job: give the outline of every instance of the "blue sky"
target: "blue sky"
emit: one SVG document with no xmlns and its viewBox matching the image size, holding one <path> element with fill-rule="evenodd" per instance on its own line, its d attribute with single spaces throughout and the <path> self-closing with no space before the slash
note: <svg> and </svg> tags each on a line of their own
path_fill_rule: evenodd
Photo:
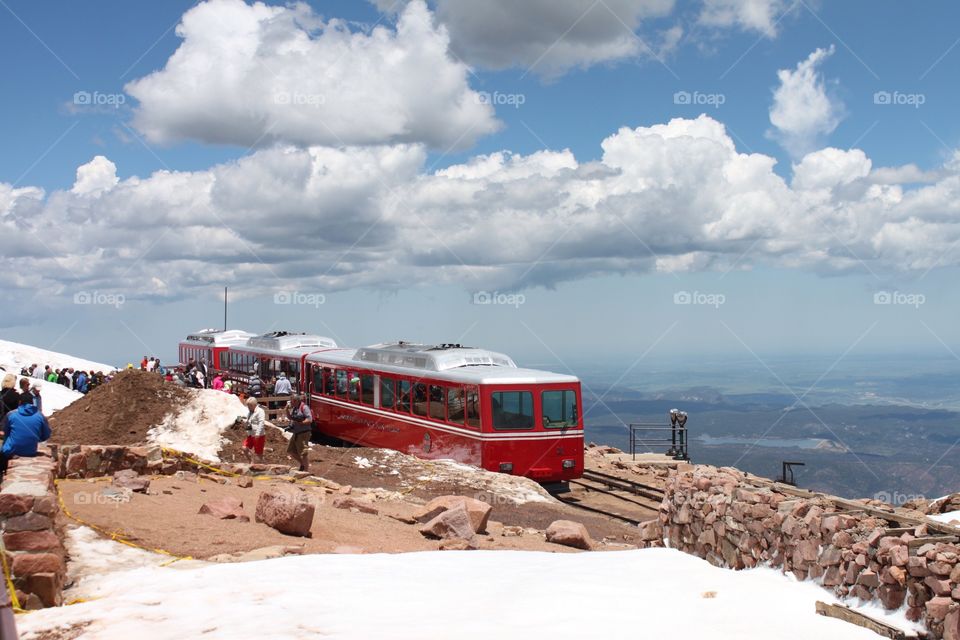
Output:
<svg viewBox="0 0 960 640">
<path fill-rule="evenodd" d="M 822 353 L 826 364 L 850 350 L 958 353 L 955 243 L 959 240 L 956 65 L 960 55 L 960 7 L 953 3 L 842 2 L 621 0 L 508 3 L 506 27 L 475 4 L 445 0 L 404 8 L 403 3 L 315 2 L 258 17 L 257 50 L 247 57 L 248 32 L 255 10 L 239 2 L 115 2 L 42 4 L 5 0 L 0 7 L 0 59 L 5 60 L 0 107 L 0 210 L 10 294 L 3 337 L 115 362 L 148 351 L 170 358 L 179 335 L 220 322 L 219 291 L 228 283 L 239 298 L 231 311 L 238 325 L 253 331 L 280 327 L 332 334 L 350 345 L 404 337 L 437 342 L 459 340 L 508 351 L 525 361 L 561 369 L 578 360 L 668 355 Z M 276 89 L 287 95 L 321 96 L 317 112 L 277 109 Z M 277 292 L 297 292 L 323 304 L 276 305 Z M 473 305 L 477 292 L 500 293 L 503 304 Z M 274 40 L 305 48 L 301 58 L 270 48 Z M 406 40 L 394 32 L 405 16 L 415 35 Z M 285 184 L 311 166 L 311 182 Z M 357 46 L 345 49 L 330 20 Z M 189 29 L 178 28 L 185 15 L 197 17 Z M 78 95 L 107 102 L 92 109 Z M 390 55 L 418 59 L 405 66 Z"/>
</svg>

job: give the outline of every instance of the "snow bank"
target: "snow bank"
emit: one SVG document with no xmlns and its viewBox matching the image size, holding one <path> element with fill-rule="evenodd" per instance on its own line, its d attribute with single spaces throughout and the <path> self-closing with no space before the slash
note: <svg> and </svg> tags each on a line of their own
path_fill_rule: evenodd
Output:
<svg viewBox="0 0 960 640">
<path fill-rule="evenodd" d="M 244 416 L 249 412 L 237 396 L 220 391 L 189 389 L 193 400 L 178 413 L 167 415 L 162 423 L 150 429 L 147 435 L 148 442 L 192 454 L 213 462 L 219 461 L 218 455 L 221 445 L 223 431 L 233 424 L 237 416 Z"/>
<path fill-rule="evenodd" d="M 260 562 L 160 567 L 151 558 L 135 558 L 116 543 L 79 537 L 70 554 L 92 568 L 99 562 L 86 556 L 122 553 L 121 563 L 147 565 L 133 570 L 114 570 L 82 584 L 86 597 L 99 599 L 60 608 L 45 609 L 17 618 L 23 640 L 40 639 L 46 631 L 65 625 L 90 622 L 83 635 L 103 640 L 148 637 L 152 640 L 197 637 L 217 639 L 326 637 L 335 639 L 516 638 L 631 638 L 702 637 L 720 640 L 816 638 L 820 640 L 875 640 L 872 631 L 814 614 L 815 600 L 835 601 L 829 593 L 809 582 L 798 582 L 769 568 L 736 572 L 717 568 L 698 558 L 668 549 L 573 554 L 503 551 L 433 552 L 398 554 L 293 556 Z"/>
<path fill-rule="evenodd" d="M 960 525 L 960 511 L 953 511 L 940 514 L 928 515 L 927 517 L 936 521 L 947 524 L 956 524 Z"/>
<path fill-rule="evenodd" d="M 106 373 L 114 370 L 115 366 L 83 359 L 57 352 L 47 350 L 9 341 L 0 340 L 0 367 L 5 368 L 8 372 L 19 374 L 22 367 L 38 364 L 42 367 L 49 364 L 53 369 L 68 368 L 81 369 L 87 371 L 102 371 Z"/>
</svg>

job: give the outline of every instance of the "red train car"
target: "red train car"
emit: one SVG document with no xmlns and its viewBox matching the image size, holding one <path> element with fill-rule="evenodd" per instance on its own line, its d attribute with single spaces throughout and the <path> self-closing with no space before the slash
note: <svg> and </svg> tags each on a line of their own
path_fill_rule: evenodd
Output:
<svg viewBox="0 0 960 640">
<path fill-rule="evenodd" d="M 583 469 L 583 424 L 580 380 L 573 376 L 517 367 L 507 355 L 458 345 L 424 345 L 399 342 L 355 349 L 329 349 L 304 356 L 302 371 L 317 429 L 324 434 L 365 446 L 389 448 L 426 458 L 449 458 L 492 471 L 526 476 L 541 482 L 559 482 L 580 477 Z"/>
<path fill-rule="evenodd" d="M 245 340 L 231 346 L 221 354 L 217 362 L 217 369 L 226 372 L 227 377 L 240 385 L 240 390 L 245 390 L 250 376 L 255 373 L 266 383 L 275 380 L 282 371 L 289 379 L 295 392 L 305 389 L 303 385 L 303 360 L 308 354 L 329 349 L 337 349 L 337 344 L 333 339 L 322 336 L 284 331 L 275 331 L 256 336 L 252 334 Z"/>
<path fill-rule="evenodd" d="M 210 369 L 217 369 L 223 354 L 233 346 L 245 344 L 255 334 L 240 330 L 203 329 L 187 336 L 178 346 L 179 365 L 185 366 L 192 361 L 196 363 L 204 362 Z"/>
</svg>

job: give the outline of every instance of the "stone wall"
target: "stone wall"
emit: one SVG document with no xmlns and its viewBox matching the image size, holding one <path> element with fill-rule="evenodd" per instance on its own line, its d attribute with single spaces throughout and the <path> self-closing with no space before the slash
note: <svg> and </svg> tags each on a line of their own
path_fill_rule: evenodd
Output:
<svg viewBox="0 0 960 640">
<path fill-rule="evenodd" d="M 55 466 L 50 456 L 46 454 L 33 458 L 13 458 L 0 489 L 0 525 L 7 562 L 21 608 L 33 609 L 62 604 L 62 591 L 66 575 L 65 560 L 66 555 L 58 522 L 60 508 L 54 484 Z"/>
<path fill-rule="evenodd" d="M 167 476 L 179 471 L 205 472 L 212 470 L 189 457 L 166 453 L 158 446 L 144 446 L 50 445 L 55 464 L 56 477 L 62 479 L 77 479 L 109 476 L 123 470 L 132 470 L 144 475 L 162 474 Z M 284 475 L 291 473 L 291 467 L 286 465 L 219 463 L 215 467 L 229 473 L 244 475 Z"/>
<path fill-rule="evenodd" d="M 960 548 L 956 543 L 929 535 L 925 524 L 908 530 L 886 519 L 837 504 L 827 496 L 801 498 L 779 491 L 775 485 L 762 488 L 737 469 L 685 464 L 669 475 L 659 520 L 641 525 L 650 547 L 665 539 L 667 545 L 703 558 L 718 566 L 740 569 L 762 565 L 782 568 L 783 573 L 792 572 L 799 580 L 811 579 L 840 596 L 879 601 L 887 610 L 905 606 L 908 619 L 924 621 L 932 637 L 960 640 Z"/>
</svg>

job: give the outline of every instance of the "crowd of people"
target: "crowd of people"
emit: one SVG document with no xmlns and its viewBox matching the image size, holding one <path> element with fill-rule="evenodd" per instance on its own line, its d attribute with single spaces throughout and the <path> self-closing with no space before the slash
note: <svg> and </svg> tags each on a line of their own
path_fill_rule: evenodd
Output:
<svg viewBox="0 0 960 640">
<path fill-rule="evenodd" d="M 140 363 L 140 370 L 163 376 L 166 381 L 186 387 L 211 389 L 240 396 L 249 410 L 245 419 L 246 435 L 243 446 L 251 461 L 262 462 L 266 436 L 266 412 L 259 398 L 270 397 L 269 409 L 281 409 L 291 435 L 287 451 L 303 471 L 308 469 L 307 446 L 312 430 L 313 418 L 308 404 L 296 391 L 294 382 L 282 371 L 273 379 L 262 380 L 255 372 L 249 376 L 242 388 L 227 377 L 224 372 L 210 370 L 204 359 L 196 362 L 192 359 L 184 366 L 163 368 L 158 357 L 144 355 Z M 88 371 L 67 367 L 57 369 L 48 365 L 33 364 L 20 370 L 20 378 L 11 373 L 3 375 L 0 393 L 0 435 L 4 439 L 0 451 L 0 480 L 12 456 L 36 456 L 38 444 L 50 438 L 50 427 L 42 411 L 42 380 L 60 385 L 84 394 L 113 379 L 113 375 L 98 371 Z M 126 369 L 134 369 L 134 364 L 128 363 Z"/>
</svg>

